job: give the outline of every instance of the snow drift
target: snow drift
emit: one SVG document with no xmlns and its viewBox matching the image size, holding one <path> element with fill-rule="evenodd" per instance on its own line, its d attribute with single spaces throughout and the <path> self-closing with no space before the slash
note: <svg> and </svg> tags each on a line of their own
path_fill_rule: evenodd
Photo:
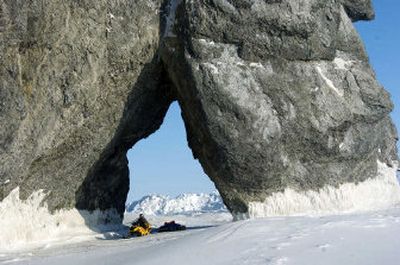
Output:
<svg viewBox="0 0 400 265">
<path fill-rule="evenodd" d="M 152 195 L 146 196 L 139 200 L 131 203 L 127 205 L 126 210 L 128 212 L 136 214 L 142 213 L 146 215 L 153 215 L 157 216 L 164 215 L 192 215 L 204 213 L 228 212 L 220 196 L 217 192 L 214 192 L 209 194 L 195 194 L 189 193 L 180 195 L 175 198 L 170 198 L 169 196 L 157 195 Z"/>
</svg>

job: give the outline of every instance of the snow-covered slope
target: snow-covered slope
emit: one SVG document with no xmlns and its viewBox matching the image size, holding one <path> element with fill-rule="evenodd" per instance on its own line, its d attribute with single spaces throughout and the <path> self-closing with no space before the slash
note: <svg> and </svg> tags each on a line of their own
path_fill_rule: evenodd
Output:
<svg viewBox="0 0 400 265">
<path fill-rule="evenodd" d="M 152 195 L 146 196 L 139 200 L 131 203 L 126 206 L 126 211 L 133 214 L 137 214 L 142 213 L 146 215 L 153 215 L 157 216 L 166 215 L 193 215 L 203 213 L 207 213 L 228 212 L 220 196 L 217 192 L 207 194 L 195 194 L 189 193 L 180 195 L 175 198 L 171 198 L 167 196 L 159 195 Z"/>
</svg>

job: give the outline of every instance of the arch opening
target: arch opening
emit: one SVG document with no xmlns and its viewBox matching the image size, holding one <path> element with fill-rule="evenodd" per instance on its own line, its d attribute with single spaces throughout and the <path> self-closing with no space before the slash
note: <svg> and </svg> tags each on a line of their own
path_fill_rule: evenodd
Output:
<svg viewBox="0 0 400 265">
<path fill-rule="evenodd" d="M 181 108 L 176 100 L 170 106 L 162 124 L 158 130 L 148 137 L 139 141 L 127 153 L 127 158 L 129 162 L 129 169 L 130 187 L 126 201 L 126 211 L 124 223 L 128 223 L 140 211 L 154 216 L 158 215 L 179 214 L 187 214 L 183 208 L 187 207 L 186 211 L 199 212 L 209 209 L 219 211 L 225 207 L 217 192 L 215 185 L 211 180 L 204 172 L 199 162 L 193 158 L 192 152 L 188 146 L 185 126 L 181 114 Z M 173 209 L 168 202 L 179 200 L 179 208 Z"/>
</svg>

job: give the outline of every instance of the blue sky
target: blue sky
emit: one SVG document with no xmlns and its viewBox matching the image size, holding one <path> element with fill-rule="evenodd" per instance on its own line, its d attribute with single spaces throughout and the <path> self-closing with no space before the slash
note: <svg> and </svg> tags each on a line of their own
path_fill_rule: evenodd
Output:
<svg viewBox="0 0 400 265">
<path fill-rule="evenodd" d="M 175 101 L 171 106 L 163 124 L 157 132 L 136 144 L 128 153 L 131 183 L 127 201 L 138 199 L 145 195 L 153 193 L 163 194 L 174 196 L 184 192 L 210 192 L 216 189 L 214 185 L 204 173 L 198 161 L 194 160 L 191 152 L 187 145 L 186 134 L 178 105 Z M 376 19 L 371 22 L 356 22 L 356 27 L 364 41 L 372 65 L 376 72 L 378 80 L 391 93 L 395 106 L 395 110 L 392 115 L 396 125 L 400 125 L 400 85 L 400 19 L 398 15 L 400 11 L 400 0 L 375 0 L 374 4 L 376 12 Z"/>
<path fill-rule="evenodd" d="M 175 101 L 170 107 L 163 123 L 160 129 L 149 137 L 138 142 L 128 153 L 130 173 L 131 186 L 127 201 L 129 202 L 133 199 L 138 199 L 145 195 L 154 193 L 175 196 L 185 192 L 193 192 L 197 193 L 214 191 L 215 187 L 207 175 L 205 175 L 198 161 L 193 159 L 192 153 L 187 144 L 185 128 L 181 117 L 179 105 Z"/>
<path fill-rule="evenodd" d="M 374 21 L 368 22 L 357 22 L 355 25 L 363 40 L 370 58 L 370 61 L 377 75 L 377 78 L 384 87 L 391 93 L 392 99 L 395 105 L 395 109 L 392 116 L 397 127 L 399 128 L 400 122 L 400 52 L 400 19 L 399 15 L 400 11 L 400 1 L 396 0 L 376 0 L 373 1 L 376 13 L 376 17 Z"/>
</svg>

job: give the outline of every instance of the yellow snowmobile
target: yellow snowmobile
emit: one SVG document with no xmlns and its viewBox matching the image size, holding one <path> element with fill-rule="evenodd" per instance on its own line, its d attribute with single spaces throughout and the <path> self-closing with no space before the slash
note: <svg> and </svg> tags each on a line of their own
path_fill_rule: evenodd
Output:
<svg viewBox="0 0 400 265">
<path fill-rule="evenodd" d="M 129 236 L 137 236 L 137 237 L 149 235 L 151 231 L 151 227 L 150 226 L 146 227 L 143 227 L 139 225 L 132 225 L 130 228 L 129 232 Z"/>
<path fill-rule="evenodd" d="M 132 224 L 129 231 L 128 237 L 136 236 L 137 237 L 149 235 L 151 231 L 151 226 L 149 222 L 145 219 L 143 214 L 140 214 L 139 218 L 134 222 Z"/>
</svg>

